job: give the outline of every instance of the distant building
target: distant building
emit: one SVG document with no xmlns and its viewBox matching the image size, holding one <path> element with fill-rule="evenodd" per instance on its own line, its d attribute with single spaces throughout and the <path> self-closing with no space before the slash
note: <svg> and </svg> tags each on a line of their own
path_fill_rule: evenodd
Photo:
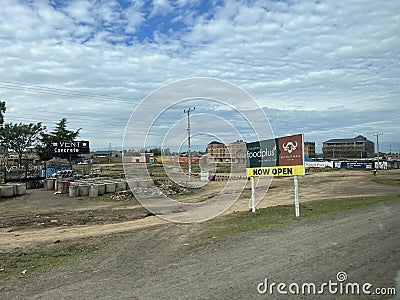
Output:
<svg viewBox="0 0 400 300">
<path fill-rule="evenodd" d="M 374 143 L 363 136 L 360 135 L 354 138 L 333 139 L 323 142 L 323 154 L 325 158 L 332 159 L 369 158 L 374 157 Z"/>
<path fill-rule="evenodd" d="M 246 163 L 246 143 L 242 140 L 237 140 L 236 142 L 230 143 L 228 147 L 231 158 L 231 162 L 234 163 Z"/>
<path fill-rule="evenodd" d="M 316 158 L 315 146 L 315 142 L 304 142 L 304 155 L 309 157 L 312 158 Z"/>
<path fill-rule="evenodd" d="M 93 158 L 94 162 L 99 163 L 110 162 L 115 163 L 122 162 L 122 151 L 110 151 L 106 150 L 104 151 L 96 151 L 89 154 L 84 155 L 80 155 L 83 157 L 88 159 Z"/>
<path fill-rule="evenodd" d="M 227 146 L 221 142 L 213 141 L 207 145 L 207 148 L 206 153 L 213 158 L 215 162 L 230 162 L 231 158 L 229 150 Z"/>
<path fill-rule="evenodd" d="M 388 168 L 400 169 L 400 155 L 396 154 L 391 154 L 388 158 L 387 160 Z"/>
</svg>

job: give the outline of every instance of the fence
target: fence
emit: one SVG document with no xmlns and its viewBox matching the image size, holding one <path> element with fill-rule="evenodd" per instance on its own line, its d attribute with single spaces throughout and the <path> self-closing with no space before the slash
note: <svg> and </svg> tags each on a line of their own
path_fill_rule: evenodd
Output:
<svg viewBox="0 0 400 300">
<path fill-rule="evenodd" d="M 24 162 L 21 166 L 16 165 L 12 165 L 4 166 L 2 172 L 0 172 L 0 182 L 4 183 L 15 182 L 25 182 L 28 187 L 28 185 L 33 188 L 38 186 L 42 180 L 46 178 L 46 171 L 42 171 L 47 169 L 46 168 L 45 164 L 41 164 L 28 162 Z"/>
</svg>

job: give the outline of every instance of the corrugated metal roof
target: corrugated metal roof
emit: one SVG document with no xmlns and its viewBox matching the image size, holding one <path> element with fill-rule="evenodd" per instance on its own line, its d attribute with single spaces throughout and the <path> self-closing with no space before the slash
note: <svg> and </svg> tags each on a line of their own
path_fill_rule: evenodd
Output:
<svg viewBox="0 0 400 300">
<path fill-rule="evenodd" d="M 365 141 L 368 139 L 361 135 L 356 136 L 358 137 L 351 138 L 335 139 L 331 139 L 327 141 L 323 142 L 326 143 L 349 143 L 356 142 Z"/>
<path fill-rule="evenodd" d="M 96 151 L 94 152 L 93 153 L 93 154 L 98 155 L 108 155 L 113 153 L 113 151 Z"/>
</svg>

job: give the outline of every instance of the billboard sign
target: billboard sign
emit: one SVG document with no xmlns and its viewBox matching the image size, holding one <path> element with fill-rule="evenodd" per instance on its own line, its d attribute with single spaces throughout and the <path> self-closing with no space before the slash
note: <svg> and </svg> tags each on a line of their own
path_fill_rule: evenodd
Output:
<svg viewBox="0 0 400 300">
<path fill-rule="evenodd" d="M 347 168 L 364 169 L 371 169 L 375 168 L 375 162 L 371 161 L 367 162 L 341 162 L 340 165 L 341 168 Z"/>
<path fill-rule="evenodd" d="M 250 143 L 246 143 L 247 152 L 246 169 L 246 173 L 247 177 L 264 176 L 292 176 L 303 175 L 305 174 L 304 163 L 304 143 L 302 134 L 298 134 L 296 135 L 288 136 L 272 139 L 254 142 Z"/>
<path fill-rule="evenodd" d="M 335 165 L 334 162 L 330 161 L 305 161 L 305 167 L 308 168 L 325 168 L 327 167 L 334 168 Z"/>
<path fill-rule="evenodd" d="M 90 154 L 89 141 L 74 141 L 70 142 L 62 141 L 58 141 L 60 142 L 55 142 L 50 145 L 50 153 L 55 155 L 70 154 Z"/>
</svg>

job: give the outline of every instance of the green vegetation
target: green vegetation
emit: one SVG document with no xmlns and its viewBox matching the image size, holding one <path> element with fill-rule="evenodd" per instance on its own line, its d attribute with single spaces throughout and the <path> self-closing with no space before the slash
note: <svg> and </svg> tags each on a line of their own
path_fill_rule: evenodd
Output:
<svg viewBox="0 0 400 300">
<path fill-rule="evenodd" d="M 335 168 L 327 167 L 323 168 L 309 167 L 311 168 L 306 168 L 306 173 L 312 173 L 333 172 L 337 172 L 341 170 L 355 170 L 353 169 Z"/>
<path fill-rule="evenodd" d="M 88 244 L 78 244 L 80 243 L 62 245 L 62 242 L 46 248 L 27 252 L 5 253 L 0 253 L 0 281 L 8 280 L 20 276 L 29 276 L 29 274 L 35 271 L 46 270 L 61 267 L 72 263 L 80 259 L 96 253 L 110 244 L 109 240 L 106 242 L 100 242 Z"/>
<path fill-rule="evenodd" d="M 400 199 L 400 195 L 394 195 L 392 196 L 378 196 L 366 197 L 348 198 L 328 200 L 324 200 L 306 203 L 300 206 L 301 217 L 297 219 L 294 215 L 294 206 L 290 205 L 278 206 L 259 209 L 255 215 L 250 212 L 240 212 L 225 216 L 218 219 L 212 220 L 206 223 L 207 228 L 201 235 L 199 239 L 193 246 L 195 247 L 211 243 L 247 233 L 271 227 L 289 223 L 302 219 L 311 219 L 326 215 L 338 213 L 350 209 L 358 208 L 375 204 L 379 202 Z"/>
<path fill-rule="evenodd" d="M 77 221 L 77 224 L 80 225 L 84 225 L 89 222 L 93 220 L 93 217 L 82 217 L 83 218 L 79 218 Z"/>
<path fill-rule="evenodd" d="M 6 103 L 4 101 L 0 101 L 0 125 L 4 124 L 4 114 L 6 111 Z"/>
<path fill-rule="evenodd" d="M 400 186 L 400 178 L 395 179 L 391 178 L 375 178 L 374 177 L 373 182 L 380 184 L 394 186 Z"/>
<path fill-rule="evenodd" d="M 123 163 L 113 163 L 111 164 L 106 163 L 100 164 L 95 167 L 101 167 L 103 170 L 102 176 L 116 178 L 122 178 L 126 175 L 124 175 Z M 147 163 L 146 167 L 150 176 L 153 178 L 166 177 L 167 175 L 165 171 L 163 163 Z M 231 165 L 226 163 L 218 163 L 216 171 L 218 173 L 231 173 Z M 192 174 L 200 174 L 201 170 L 199 163 L 192 163 L 191 166 Z M 175 165 L 180 168 L 187 173 L 188 171 L 188 163 L 182 163 Z"/>
<path fill-rule="evenodd" d="M 216 173 L 230 173 L 231 171 L 232 165 L 229 163 L 217 163 Z"/>
<path fill-rule="evenodd" d="M 43 130 L 41 131 L 40 142 L 37 146 L 36 149 L 41 160 L 47 160 L 51 159 L 53 155 L 49 151 L 50 145 L 55 142 L 62 141 L 71 142 L 78 137 L 80 132 L 81 128 L 75 131 L 69 130 L 67 128 L 67 120 L 63 117 L 56 125 L 53 131 L 49 133 Z M 74 158 L 78 157 L 76 155 L 66 154 L 62 154 L 58 153 L 57 156 L 69 159 L 70 157 Z"/>
<path fill-rule="evenodd" d="M 191 162 L 191 170 L 192 174 L 197 174 L 201 172 L 201 169 L 199 163 L 197 163 L 193 162 L 192 164 Z M 186 163 L 180 162 L 179 164 L 182 170 L 186 173 L 188 173 L 189 165 L 190 164 Z"/>
<path fill-rule="evenodd" d="M 0 129 L 0 143 L 6 147 L 15 151 L 18 155 L 19 166 L 20 164 L 21 166 L 22 156 L 26 149 L 27 148 L 38 143 L 40 135 L 44 133 L 45 127 L 44 128 L 40 122 L 35 124 L 34 123 L 24 124 L 20 123 L 18 124 L 8 123 L 3 125 Z"/>
<path fill-rule="evenodd" d="M 123 164 L 121 163 L 114 163 L 110 164 L 103 164 L 99 165 L 103 170 L 103 172 L 101 176 L 105 177 L 109 177 L 117 179 L 126 177 L 125 176 L 123 166 Z"/>
</svg>

